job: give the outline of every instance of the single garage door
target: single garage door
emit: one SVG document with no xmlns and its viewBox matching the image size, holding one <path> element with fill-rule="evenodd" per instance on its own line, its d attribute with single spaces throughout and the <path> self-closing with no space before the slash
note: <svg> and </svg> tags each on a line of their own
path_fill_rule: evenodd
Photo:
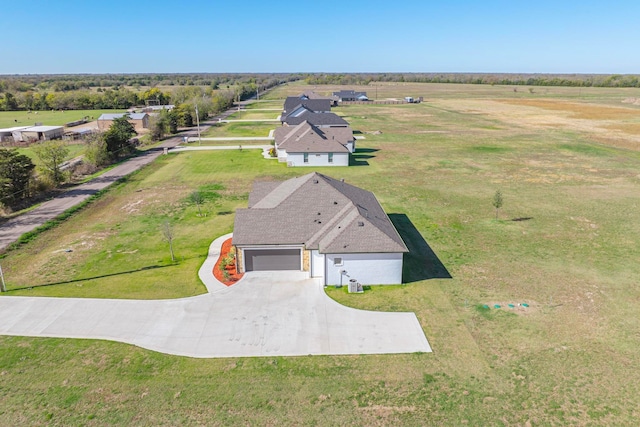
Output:
<svg viewBox="0 0 640 427">
<path fill-rule="evenodd" d="M 263 249 L 259 250 L 244 250 L 245 267 L 246 271 L 260 271 L 283 270 L 301 270 L 301 249 Z"/>
</svg>

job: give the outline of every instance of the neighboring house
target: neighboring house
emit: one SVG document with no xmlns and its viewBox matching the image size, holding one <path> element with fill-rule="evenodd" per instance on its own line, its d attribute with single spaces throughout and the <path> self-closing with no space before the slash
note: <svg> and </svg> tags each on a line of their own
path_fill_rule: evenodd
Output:
<svg viewBox="0 0 640 427">
<path fill-rule="evenodd" d="M 338 97 L 334 95 L 330 96 L 324 96 L 320 95 L 313 91 L 309 90 L 304 92 L 300 95 L 299 99 L 312 99 L 310 100 L 318 99 L 327 99 L 331 101 L 332 106 L 336 106 L 339 99 Z"/>
<path fill-rule="evenodd" d="M 286 162 L 288 166 L 349 166 L 349 155 L 355 150 L 355 141 L 351 127 L 319 128 L 306 121 L 296 126 L 288 127 L 288 126 L 277 128 L 274 133 L 275 146 L 279 162 Z"/>
<path fill-rule="evenodd" d="M 366 92 L 358 92 L 351 90 L 342 90 L 337 92 L 333 92 L 333 96 L 337 96 L 340 102 L 345 101 L 368 101 L 369 99 L 366 94 Z"/>
<path fill-rule="evenodd" d="M 320 128 L 333 127 L 348 127 L 349 125 L 347 121 L 334 113 L 319 113 L 313 112 L 302 106 L 302 110 L 299 111 L 286 117 L 281 117 L 282 124 L 288 126 L 296 126 L 306 121 L 315 126 Z"/>
<path fill-rule="evenodd" d="M 102 131 L 108 130 L 115 119 L 127 116 L 128 120 L 134 127 L 137 132 L 141 132 L 149 127 L 149 120 L 150 116 L 146 113 L 107 113 L 101 115 L 98 119 L 98 129 Z"/>
<path fill-rule="evenodd" d="M 14 130 L 12 134 L 14 141 L 26 141 L 30 142 L 51 140 L 56 139 L 61 139 L 64 134 L 64 126 L 41 126 L 35 126 Z"/>
<path fill-rule="evenodd" d="M 331 101 L 328 99 L 302 99 L 299 97 L 287 97 L 284 103 L 283 111 L 281 117 L 282 118 L 286 117 L 301 111 L 302 110 L 307 110 L 318 113 L 327 113 L 331 112 Z"/>
<path fill-rule="evenodd" d="M 373 193 L 318 173 L 312 173 L 282 182 L 255 182 L 249 197 L 248 208 L 236 210 L 233 240 L 236 251 L 237 269 L 242 272 L 272 270 L 290 270 L 305 271 L 312 277 L 320 278 L 324 285 L 347 284 L 351 278 L 362 284 L 398 284 L 402 283 L 403 254 L 409 251 Z"/>
<path fill-rule="evenodd" d="M 141 108 L 141 112 L 151 113 L 155 112 L 159 112 L 163 110 L 171 111 L 171 110 L 175 108 L 175 105 L 171 104 L 167 104 L 169 105 L 154 105 L 143 107 Z"/>
</svg>

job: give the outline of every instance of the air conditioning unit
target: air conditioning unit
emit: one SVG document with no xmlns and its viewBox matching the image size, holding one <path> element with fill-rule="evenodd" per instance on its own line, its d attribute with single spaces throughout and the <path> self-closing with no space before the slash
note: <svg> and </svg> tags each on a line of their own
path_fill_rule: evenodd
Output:
<svg viewBox="0 0 640 427">
<path fill-rule="evenodd" d="M 349 280 L 348 291 L 350 293 L 361 293 L 363 292 L 363 288 L 361 284 L 355 279 L 351 279 Z"/>
<path fill-rule="evenodd" d="M 287 166 L 289 167 L 293 167 L 295 166 L 294 162 L 287 162 Z"/>
</svg>

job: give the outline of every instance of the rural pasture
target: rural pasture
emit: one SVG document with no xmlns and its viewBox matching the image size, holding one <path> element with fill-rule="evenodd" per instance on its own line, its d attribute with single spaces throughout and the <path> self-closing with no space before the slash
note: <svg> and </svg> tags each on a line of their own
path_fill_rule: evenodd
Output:
<svg viewBox="0 0 640 427">
<path fill-rule="evenodd" d="M 371 287 L 362 295 L 347 294 L 343 289 L 326 289 L 329 296 L 346 305 L 363 309 L 415 312 L 434 351 L 430 354 L 200 360 L 164 355 L 123 344 L 102 341 L 0 337 L 0 424 L 168 425 L 636 425 L 640 390 L 640 321 L 638 316 L 640 264 L 640 117 L 640 89 L 563 88 L 496 86 L 381 83 L 348 89 L 366 90 L 371 98 L 425 97 L 423 104 L 342 106 L 335 109 L 361 134 L 353 167 L 313 169 L 373 191 L 411 248 L 421 249 L 407 256 L 404 286 Z M 262 159 L 258 151 L 187 152 L 163 157 L 116 186 L 75 216 L 0 259 L 11 295 L 114 298 L 179 298 L 206 292 L 196 273 L 213 238 L 232 230 L 234 209 L 246 206 L 251 183 L 254 179 L 285 179 L 312 171 Z M 175 226 L 176 265 L 172 263 L 159 227 L 167 219 Z M 274 101 L 314 87 L 292 83 L 267 94 Z M 195 189 L 205 194 L 202 217 L 187 198 Z M 496 221 L 491 199 L 499 188 L 505 202 Z M 244 133 L 231 123 L 214 128 L 216 136 Z M 341 87 L 325 86 L 314 90 L 326 94 Z"/>
<path fill-rule="evenodd" d="M 48 126 L 63 126 L 68 123 L 82 119 L 88 115 L 90 121 L 96 120 L 102 113 L 117 113 L 126 111 L 124 110 L 67 110 L 63 111 L 57 110 L 48 110 L 46 111 L 34 111 L 30 112 L 24 111 L 0 111 L 0 128 L 7 128 L 19 126 L 33 126 L 37 123 L 41 123 Z"/>
</svg>

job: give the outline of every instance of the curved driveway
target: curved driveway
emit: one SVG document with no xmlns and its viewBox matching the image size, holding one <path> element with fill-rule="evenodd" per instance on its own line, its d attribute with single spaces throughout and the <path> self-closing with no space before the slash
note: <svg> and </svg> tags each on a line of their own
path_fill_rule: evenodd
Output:
<svg viewBox="0 0 640 427">
<path fill-rule="evenodd" d="M 211 272 L 222 243 L 228 236 L 223 236 L 212 243 L 209 254 L 199 273 L 210 293 L 194 297 L 172 300 L 123 300 L 0 296 L 0 335 L 102 339 L 127 343 L 164 353 L 195 357 L 283 356 L 431 352 L 430 346 L 414 313 L 393 313 L 356 310 L 341 305 L 327 297 L 320 283 L 299 272 L 272 272 L 248 273 L 240 282 L 228 288 L 215 280 Z"/>
</svg>

